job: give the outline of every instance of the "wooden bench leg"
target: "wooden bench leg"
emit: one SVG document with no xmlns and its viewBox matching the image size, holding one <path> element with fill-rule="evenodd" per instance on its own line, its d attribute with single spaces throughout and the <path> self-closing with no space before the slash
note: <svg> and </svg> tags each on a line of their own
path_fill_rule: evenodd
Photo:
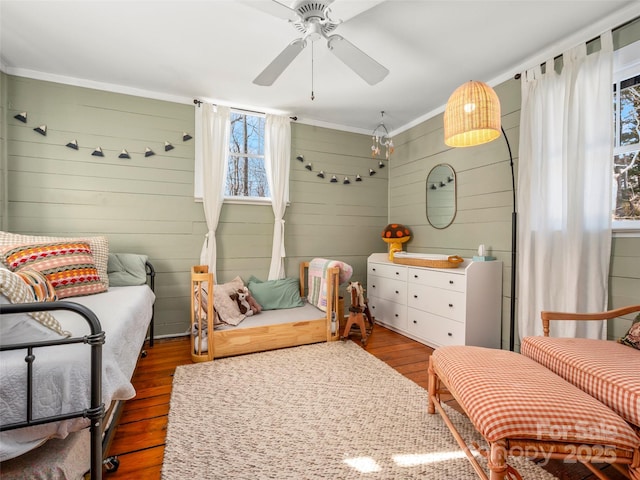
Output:
<svg viewBox="0 0 640 480">
<path fill-rule="evenodd" d="M 429 357 L 428 374 L 428 414 L 435 414 L 436 410 L 435 409 L 434 399 L 436 394 L 437 382 L 437 376 L 432 366 L 432 361 Z"/>
<path fill-rule="evenodd" d="M 507 452 L 506 444 L 503 440 L 498 442 L 492 443 L 488 458 L 488 467 L 490 470 L 490 480 L 505 480 L 510 477 L 507 476 L 508 471 L 507 462 L 506 464 Z M 518 473 L 517 476 L 521 478 Z"/>
</svg>

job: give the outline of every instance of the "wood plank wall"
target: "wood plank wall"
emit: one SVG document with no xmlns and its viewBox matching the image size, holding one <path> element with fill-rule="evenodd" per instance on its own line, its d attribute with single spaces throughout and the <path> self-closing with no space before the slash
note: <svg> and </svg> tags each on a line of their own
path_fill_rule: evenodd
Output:
<svg viewBox="0 0 640 480">
<path fill-rule="evenodd" d="M 156 267 L 156 334 L 161 335 L 186 333 L 189 321 L 189 269 L 197 263 L 206 231 L 202 205 L 193 200 L 194 140 L 182 142 L 183 131 L 194 135 L 194 106 L 71 86 L 2 74 L 2 91 L 6 90 L 2 108 L 2 126 L 6 125 L 6 159 L 8 166 L 8 213 L 3 229 L 19 233 L 61 235 L 108 235 L 111 251 L 145 253 Z M 293 123 L 292 130 L 291 204 L 285 215 L 285 245 L 289 257 L 286 261 L 287 275 L 297 276 L 299 261 L 324 256 L 346 261 L 354 267 L 354 278 L 364 282 L 366 277 L 366 258 L 371 252 L 385 250 L 378 236 L 387 221 L 387 168 L 372 177 L 368 176 L 369 167 L 378 165 L 370 157 L 370 137 L 362 135 Z M 240 274 L 246 281 L 251 274 L 266 280 L 270 263 L 273 228 L 272 206 L 224 205 L 218 229 L 218 278 L 224 282 Z M 28 122 L 24 124 L 14 119 L 14 114 L 28 112 Z M 79 151 L 65 147 L 66 143 L 75 139 L 80 143 Z M 34 132 L 32 128 L 47 124 L 47 136 Z M 102 147 L 104 158 L 90 155 L 97 146 Z M 129 152 L 131 159 L 117 158 L 123 148 Z M 157 155 L 144 157 L 145 147 L 150 147 Z M 324 180 L 316 177 L 320 168 L 329 174 Z M 176 148 L 165 152 L 164 141 L 168 141 Z M 333 173 L 341 180 L 338 184 L 328 182 Z M 351 177 L 351 185 L 342 184 L 343 176 Z M 299 153 L 305 157 L 304 164 L 294 159 Z M 354 182 L 357 173 L 366 178 L 362 182 Z M 309 162 L 313 163 L 313 173 L 303 167 Z"/>
<path fill-rule="evenodd" d="M 180 334 L 187 330 L 189 268 L 198 262 L 206 227 L 201 204 L 192 201 L 194 141 L 182 142 L 182 132 L 194 134 L 193 106 L 113 93 L 0 74 L 0 203 L 6 194 L 9 200 L 0 206 L 0 223 L 5 231 L 59 235 L 78 234 L 107 234 L 112 250 L 147 253 L 157 269 L 157 334 Z M 405 246 L 408 251 L 472 255 L 482 242 L 503 262 L 503 348 L 507 348 L 511 265 L 511 179 L 507 148 L 503 139 L 471 149 L 450 149 L 443 144 L 442 115 L 438 115 L 394 137 L 396 151 L 386 169 L 380 169 L 370 155 L 370 136 L 293 123 L 290 203 L 285 216 L 286 271 L 291 277 L 298 274 L 298 262 L 316 257 L 329 257 L 345 261 L 354 267 L 353 279 L 366 282 L 366 259 L 369 254 L 387 250 L 378 236 L 388 220 L 406 224 L 413 230 L 413 239 Z M 266 278 L 270 263 L 273 217 L 271 206 L 224 205 L 218 229 L 218 280 L 228 281 L 236 276 Z M 611 308 L 640 302 L 640 238 L 614 238 L 609 293 Z M 429 170 L 439 163 L 449 163 L 457 173 L 458 209 L 454 224 L 441 231 L 430 226 L 425 215 L 426 180 Z M 520 81 L 510 80 L 495 87 L 502 104 L 502 120 L 514 157 L 517 175 L 520 104 Z M 640 28 L 637 21 L 614 33 L 614 42 L 617 48 L 640 39 Z M 631 318 L 610 323 L 609 338 L 617 338 L 629 328 Z M 26 125 L 12 118 L 14 114 L 27 110 L 29 120 Z M 48 126 L 46 138 L 32 131 L 40 123 Z M 79 152 L 64 146 L 73 138 L 80 142 Z M 101 145 L 106 157 L 91 157 L 92 150 Z M 133 156 L 129 161 L 117 157 L 123 147 Z M 144 148 L 150 146 L 157 155 L 144 158 Z M 165 153 L 164 141 L 169 141 L 177 148 Z M 325 180 L 317 177 L 318 170 L 325 170 Z M 363 182 L 355 183 L 355 174 L 363 176 Z M 334 173 L 340 182 L 328 182 Z M 346 175 L 352 184 L 341 183 Z M 369 167 L 378 173 L 369 177 Z M 294 159 L 302 154 L 304 162 Z M 312 172 L 304 167 L 312 163 Z"/>
<path fill-rule="evenodd" d="M 391 164 L 389 183 L 390 197 L 389 220 L 410 225 L 415 236 L 406 244 L 408 251 L 472 256 L 477 250 L 479 244 L 485 244 L 504 265 L 503 274 L 502 347 L 508 348 L 511 281 L 511 223 L 512 201 L 511 178 L 508 150 L 504 138 L 477 147 L 455 149 L 445 146 L 443 138 L 443 115 L 439 114 L 395 137 L 396 153 Z M 609 306 L 613 308 L 640 302 L 640 238 L 613 237 L 609 289 Z M 428 223 L 425 210 L 427 176 L 432 167 L 442 163 L 450 164 L 456 172 L 458 208 L 454 223 L 446 229 L 437 230 Z M 501 102 L 503 127 L 509 140 L 514 159 L 517 185 L 520 108 L 520 80 L 511 79 L 495 87 Z M 617 48 L 640 39 L 640 22 L 635 22 L 615 32 L 614 44 Z M 608 334 L 609 339 L 617 339 L 629 329 L 632 318 L 614 320 L 609 323 Z M 516 334 L 516 348 L 520 344 Z"/>
<path fill-rule="evenodd" d="M 6 135 L 7 135 L 6 107 L 7 103 L 7 76 L 4 72 L 0 72 L 0 230 L 6 229 L 7 215 L 7 149 Z"/>
</svg>

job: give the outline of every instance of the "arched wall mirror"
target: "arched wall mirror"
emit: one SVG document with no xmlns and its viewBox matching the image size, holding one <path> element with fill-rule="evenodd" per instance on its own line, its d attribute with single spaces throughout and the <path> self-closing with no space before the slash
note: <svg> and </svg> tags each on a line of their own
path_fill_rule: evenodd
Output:
<svg viewBox="0 0 640 480">
<path fill-rule="evenodd" d="M 426 213 L 428 221 L 434 228 L 443 229 L 451 225 L 456 215 L 457 208 L 456 177 L 455 172 L 451 166 L 447 164 L 439 164 L 432 168 L 427 177 L 426 184 Z"/>
</svg>

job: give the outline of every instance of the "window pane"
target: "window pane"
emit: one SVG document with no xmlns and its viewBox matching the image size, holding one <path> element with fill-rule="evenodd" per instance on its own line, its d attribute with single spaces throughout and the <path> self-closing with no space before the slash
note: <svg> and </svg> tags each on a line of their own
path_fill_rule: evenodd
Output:
<svg viewBox="0 0 640 480">
<path fill-rule="evenodd" d="M 620 83 L 620 124 L 619 129 L 620 146 L 633 145 L 640 143 L 640 135 L 638 131 L 640 127 L 639 117 L 640 111 L 640 76 L 636 76 L 625 80 Z"/>
<path fill-rule="evenodd" d="M 615 220 L 640 220 L 640 151 L 627 153 L 614 156 L 614 193 L 616 201 L 616 206 L 613 218 Z"/>
<path fill-rule="evenodd" d="M 240 156 L 230 155 L 228 161 L 228 168 L 226 185 L 225 190 L 225 196 L 244 197 L 252 197 L 269 198 L 270 195 L 263 158 L 253 158 L 245 156 Z"/>
<path fill-rule="evenodd" d="M 264 127 L 265 119 L 264 117 L 241 114 L 232 112 L 230 120 L 231 124 L 230 144 L 229 146 L 230 152 L 237 153 L 245 153 L 259 155 L 264 155 Z"/>
</svg>

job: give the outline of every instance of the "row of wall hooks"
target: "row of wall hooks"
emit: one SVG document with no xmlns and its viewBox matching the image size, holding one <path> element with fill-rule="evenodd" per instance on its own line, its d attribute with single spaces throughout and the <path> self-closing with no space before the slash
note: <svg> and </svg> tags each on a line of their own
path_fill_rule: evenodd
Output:
<svg viewBox="0 0 640 480">
<path fill-rule="evenodd" d="M 26 125 L 28 117 L 27 112 L 20 112 L 13 117 Z M 33 130 L 43 136 L 47 136 L 47 124 L 36 126 Z M 79 145 L 78 140 L 74 139 L 65 144 L 66 147 L 75 150 L 79 150 Z M 125 147 L 119 152 L 118 158 L 125 159 L 130 159 L 131 156 Z M 103 157 L 105 156 L 102 149 L 99 145 L 91 153 L 92 156 Z M 150 147 L 146 147 L 144 153 L 144 157 L 149 157 L 155 155 L 155 152 Z M 176 148 L 168 141 L 164 141 L 164 151 L 167 152 Z M 182 137 L 182 141 L 185 142 L 193 138 L 189 133 L 183 132 Z"/>
</svg>

